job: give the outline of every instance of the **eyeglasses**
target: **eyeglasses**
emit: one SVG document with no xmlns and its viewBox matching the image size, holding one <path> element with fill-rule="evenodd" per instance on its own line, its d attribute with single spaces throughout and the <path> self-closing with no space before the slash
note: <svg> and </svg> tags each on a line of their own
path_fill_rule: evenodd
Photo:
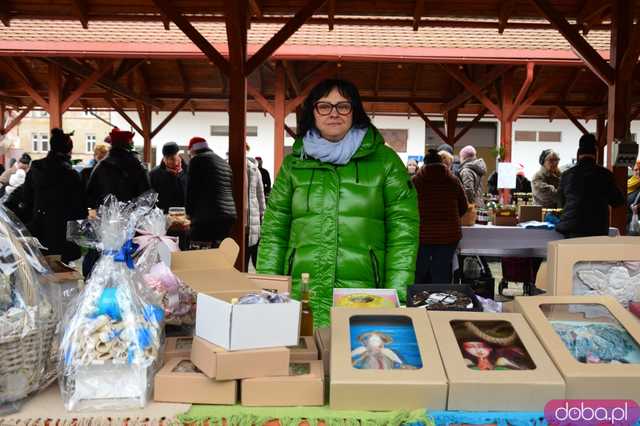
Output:
<svg viewBox="0 0 640 426">
<path fill-rule="evenodd" d="M 329 116 L 335 107 L 338 114 L 344 116 L 349 115 L 352 111 L 352 106 L 351 102 L 345 101 L 334 104 L 327 102 L 317 102 L 313 105 L 317 113 L 322 116 Z"/>
</svg>

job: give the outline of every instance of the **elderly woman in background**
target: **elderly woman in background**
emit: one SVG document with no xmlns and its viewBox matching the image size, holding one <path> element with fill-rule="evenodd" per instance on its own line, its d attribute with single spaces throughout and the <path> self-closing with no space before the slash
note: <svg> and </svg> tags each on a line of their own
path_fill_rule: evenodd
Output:
<svg viewBox="0 0 640 426">
<path fill-rule="evenodd" d="M 441 159 L 443 164 L 450 170 L 452 170 L 453 162 L 454 164 L 454 156 L 450 153 L 449 152 L 444 150 L 440 150 L 438 153 Z"/>
<path fill-rule="evenodd" d="M 292 153 L 285 158 L 269 197 L 258 254 L 257 273 L 291 275 L 293 279 L 293 297 L 300 298 L 300 273 L 309 273 L 311 278 L 311 302 L 316 327 L 329 324 L 333 287 L 362 288 L 397 288 L 401 301 L 405 299 L 407 285 L 413 283 L 417 256 L 419 222 L 416 193 L 403 162 L 391 148 L 385 145 L 383 138 L 365 112 L 357 88 L 351 83 L 341 80 L 327 80 L 314 87 L 305 101 Z"/>
<path fill-rule="evenodd" d="M 487 169 L 483 158 L 478 158 L 474 146 L 468 145 L 460 150 L 460 156 L 461 164 L 459 172 L 459 177 L 462 183 L 468 202 L 478 207 L 484 206 L 482 186 L 482 178 L 486 173 Z"/>
<path fill-rule="evenodd" d="M 541 166 L 540 170 L 535 174 L 532 183 L 533 197 L 535 204 L 547 208 L 558 208 L 558 190 L 560 183 L 560 179 L 561 173 L 558 167 L 560 159 L 559 155 L 554 151 L 550 149 L 545 149 L 541 154 L 539 158 L 539 162 Z"/>
</svg>

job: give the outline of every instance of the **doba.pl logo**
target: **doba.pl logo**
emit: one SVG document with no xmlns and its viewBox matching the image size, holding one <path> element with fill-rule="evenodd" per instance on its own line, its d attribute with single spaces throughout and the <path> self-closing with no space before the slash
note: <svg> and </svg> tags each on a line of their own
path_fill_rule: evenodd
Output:
<svg viewBox="0 0 640 426">
<path fill-rule="evenodd" d="M 640 416 L 640 407 L 635 401 L 629 400 L 553 400 L 546 404 L 544 412 L 545 418 L 550 425 L 567 425 L 584 426 L 609 424 L 618 426 L 627 425 L 631 426 L 636 424 Z"/>
</svg>

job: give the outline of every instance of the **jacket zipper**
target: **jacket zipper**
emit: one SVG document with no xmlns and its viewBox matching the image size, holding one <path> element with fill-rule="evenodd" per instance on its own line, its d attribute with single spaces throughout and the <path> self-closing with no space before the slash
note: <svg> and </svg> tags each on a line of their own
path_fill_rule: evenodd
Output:
<svg viewBox="0 0 640 426">
<path fill-rule="evenodd" d="M 288 264 L 288 269 L 286 274 L 284 275 L 291 275 L 292 271 L 293 264 L 295 256 L 296 250 L 295 246 L 292 250 L 291 254 L 289 255 Z"/>
<path fill-rule="evenodd" d="M 374 278 L 375 288 L 379 288 L 381 283 L 377 257 L 376 256 L 374 250 L 370 246 L 369 251 L 369 252 Z"/>
</svg>

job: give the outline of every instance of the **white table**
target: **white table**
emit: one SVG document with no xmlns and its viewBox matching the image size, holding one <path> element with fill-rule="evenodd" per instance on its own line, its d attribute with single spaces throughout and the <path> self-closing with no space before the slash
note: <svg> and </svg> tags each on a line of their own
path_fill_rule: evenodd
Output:
<svg viewBox="0 0 640 426">
<path fill-rule="evenodd" d="M 529 229 L 513 226 L 476 225 L 462 227 L 462 239 L 458 246 L 458 250 L 461 255 L 473 255 L 503 257 L 532 257 L 547 258 L 547 246 L 550 241 L 564 239 L 563 235 L 554 230 L 534 229 Z M 610 228 L 609 235 L 614 236 L 620 235 L 617 228 Z"/>
</svg>

